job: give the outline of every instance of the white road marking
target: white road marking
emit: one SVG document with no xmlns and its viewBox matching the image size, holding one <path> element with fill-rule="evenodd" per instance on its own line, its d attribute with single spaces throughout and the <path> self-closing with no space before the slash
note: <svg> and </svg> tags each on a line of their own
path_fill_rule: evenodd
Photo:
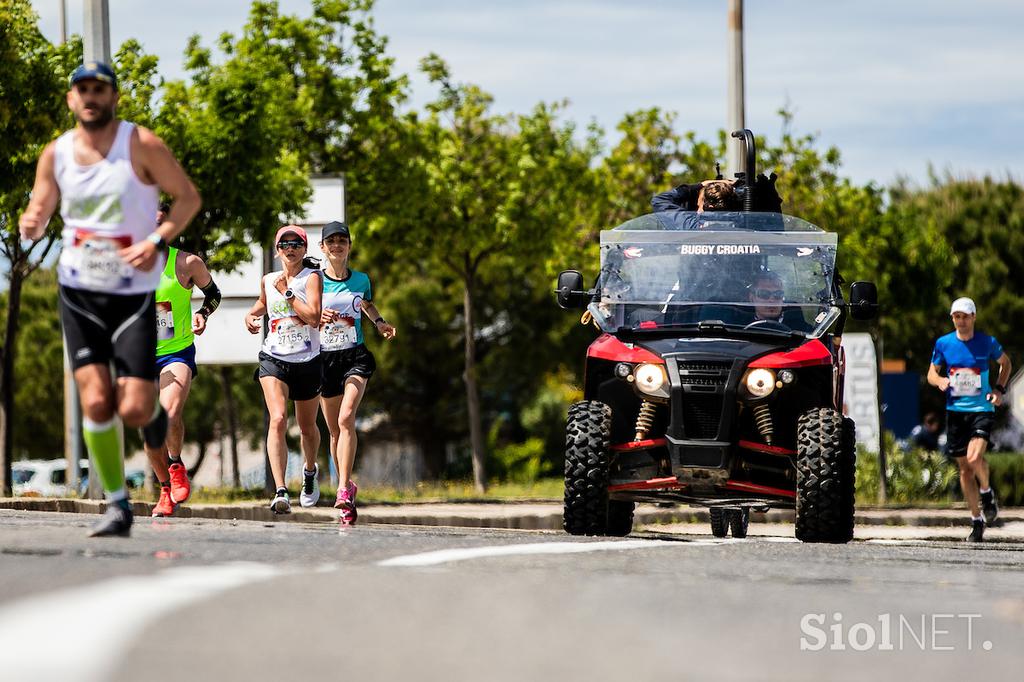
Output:
<svg viewBox="0 0 1024 682">
<path fill-rule="evenodd" d="M 78 587 L 73 587 L 26 598 L 0 607 L 0 658 L 4 678 L 23 682 L 59 680 L 90 682 L 111 679 L 126 650 L 147 625 L 161 616 L 185 605 L 249 583 L 270 579 L 291 572 L 285 568 L 249 562 L 240 562 L 210 566 L 180 566 L 149 575 L 120 577 Z"/>
<path fill-rule="evenodd" d="M 396 567 L 429 566 L 488 557 L 509 556 L 582 553 L 602 551 L 616 551 L 673 547 L 678 548 L 685 547 L 708 546 L 721 543 L 702 539 L 685 542 L 650 540 L 581 542 L 552 542 L 490 546 L 440 550 L 417 554 L 400 556 L 378 562 L 379 566 Z"/>
</svg>

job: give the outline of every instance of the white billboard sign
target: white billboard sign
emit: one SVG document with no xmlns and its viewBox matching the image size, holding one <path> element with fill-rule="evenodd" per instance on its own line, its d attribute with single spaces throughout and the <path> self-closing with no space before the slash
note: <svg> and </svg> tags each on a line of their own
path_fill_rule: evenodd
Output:
<svg viewBox="0 0 1024 682">
<path fill-rule="evenodd" d="M 878 367 L 874 342 L 868 333 L 849 333 L 842 336 L 846 365 L 844 399 L 844 413 L 856 422 L 856 441 L 871 452 L 879 452 L 881 434 L 878 380 Z"/>
<path fill-rule="evenodd" d="M 1008 387 L 1007 403 L 1011 414 L 1020 424 L 1024 425 L 1024 371 L 1019 371 L 1010 381 Z"/>
</svg>

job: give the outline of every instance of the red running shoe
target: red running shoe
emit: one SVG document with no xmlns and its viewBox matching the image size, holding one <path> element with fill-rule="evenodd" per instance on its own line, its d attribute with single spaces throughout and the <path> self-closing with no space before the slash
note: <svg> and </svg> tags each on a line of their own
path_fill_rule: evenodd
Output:
<svg viewBox="0 0 1024 682">
<path fill-rule="evenodd" d="M 186 467 L 183 464 L 178 463 L 169 465 L 170 487 L 170 496 L 175 504 L 180 504 L 184 502 L 189 498 L 191 489 Z"/>
<path fill-rule="evenodd" d="M 160 486 L 160 496 L 158 502 L 154 507 L 152 513 L 152 517 L 168 517 L 173 515 L 177 506 L 173 501 L 170 486 Z"/>
</svg>

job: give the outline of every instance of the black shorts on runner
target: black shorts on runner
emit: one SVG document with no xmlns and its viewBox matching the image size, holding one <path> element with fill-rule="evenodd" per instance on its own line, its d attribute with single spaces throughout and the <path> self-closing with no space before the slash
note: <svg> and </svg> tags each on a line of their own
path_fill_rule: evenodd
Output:
<svg viewBox="0 0 1024 682">
<path fill-rule="evenodd" d="M 285 383 L 288 388 L 288 398 L 294 401 L 303 401 L 315 398 L 320 394 L 321 380 L 321 360 L 320 356 L 304 362 L 296 363 L 285 362 L 261 351 L 259 355 L 259 366 L 254 376 L 257 381 L 261 378 L 267 376 L 276 378 Z"/>
<path fill-rule="evenodd" d="M 994 412 L 969 412 L 947 411 L 947 436 L 946 453 L 952 457 L 961 457 L 966 455 L 970 440 L 977 437 L 983 438 L 991 445 L 990 437 L 994 426 L 995 417 Z"/>
<path fill-rule="evenodd" d="M 377 368 L 374 356 L 364 344 L 360 344 L 352 348 L 335 351 L 322 352 L 323 363 L 322 396 L 328 398 L 341 395 L 344 391 L 345 380 L 351 376 L 360 376 L 369 379 Z"/>
<path fill-rule="evenodd" d="M 153 293 L 114 295 L 66 287 L 58 285 L 60 313 L 68 355 L 73 369 L 96 363 L 106 364 L 112 362 L 117 376 L 156 380 L 158 376 L 155 355 L 157 342 L 156 321 L 156 310 Z"/>
</svg>

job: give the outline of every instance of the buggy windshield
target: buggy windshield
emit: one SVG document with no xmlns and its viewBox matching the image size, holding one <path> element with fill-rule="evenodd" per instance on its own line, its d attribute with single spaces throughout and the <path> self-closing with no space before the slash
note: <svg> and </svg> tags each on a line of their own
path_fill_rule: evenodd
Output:
<svg viewBox="0 0 1024 682">
<path fill-rule="evenodd" d="M 700 213 L 678 211 L 643 215 L 601 235 L 601 269 L 597 295 L 589 310 L 602 329 L 611 332 L 626 330 L 715 329 L 727 331 L 818 337 L 841 315 L 833 294 L 837 237 L 799 219 L 779 214 L 735 213 Z"/>
</svg>

